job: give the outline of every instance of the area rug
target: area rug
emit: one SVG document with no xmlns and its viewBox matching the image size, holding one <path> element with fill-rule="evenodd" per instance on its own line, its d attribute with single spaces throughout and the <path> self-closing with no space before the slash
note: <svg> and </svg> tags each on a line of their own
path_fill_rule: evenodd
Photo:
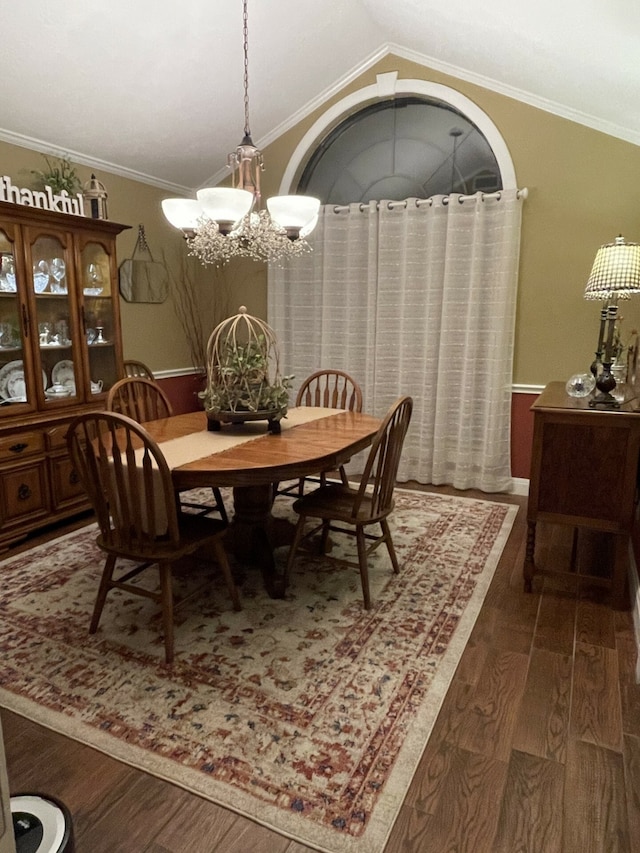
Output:
<svg viewBox="0 0 640 853">
<path fill-rule="evenodd" d="M 384 548 L 370 558 L 372 610 L 364 611 L 352 539 L 335 535 L 330 558 L 305 556 L 298 560 L 285 601 L 267 597 L 258 571 L 237 566 L 244 610 L 235 614 L 215 567 L 202 561 L 184 568 L 175 581 L 180 595 L 200 585 L 202 591 L 177 611 L 176 660 L 171 669 L 164 665 L 160 625 L 153 602 L 116 591 L 110 593 L 97 634 L 88 636 L 88 626 L 102 564 L 91 525 L 3 562 L 0 601 L 0 705 L 248 817 L 310 847 L 328 853 L 382 853 L 511 529 L 518 508 L 500 503 L 398 489 L 392 529 L 402 573 L 394 576 Z M 293 515 L 289 499 L 276 500 L 277 514 Z M 286 549 L 277 549 L 277 560 L 286 560 Z"/>
</svg>

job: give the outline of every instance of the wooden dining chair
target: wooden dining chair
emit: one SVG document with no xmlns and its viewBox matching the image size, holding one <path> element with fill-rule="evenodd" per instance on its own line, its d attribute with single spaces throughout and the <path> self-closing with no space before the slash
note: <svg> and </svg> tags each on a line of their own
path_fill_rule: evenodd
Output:
<svg viewBox="0 0 640 853">
<path fill-rule="evenodd" d="M 305 379 L 298 392 L 295 403 L 296 407 L 309 406 L 347 410 L 361 412 L 363 403 L 361 389 L 357 382 L 345 371 L 333 369 L 323 369 L 315 372 Z M 325 484 L 327 472 L 322 472 L 319 477 L 308 476 L 280 488 L 280 483 L 275 486 L 274 495 L 283 495 L 296 498 L 303 496 L 306 482 Z M 348 477 L 343 464 L 339 469 L 340 478 L 343 483 L 348 486 Z"/>
<path fill-rule="evenodd" d="M 357 489 L 341 483 L 326 484 L 295 502 L 292 507 L 299 516 L 285 571 L 285 588 L 288 582 L 298 549 L 302 542 L 321 531 L 321 553 L 325 553 L 330 531 L 346 534 L 355 537 L 365 610 L 371 608 L 368 570 L 368 555 L 383 543 L 387 546 L 394 573 L 400 572 L 387 519 L 394 507 L 393 497 L 401 451 L 412 413 L 413 402 L 411 397 L 406 396 L 398 399 L 388 411 L 372 443 L 360 484 Z M 319 519 L 319 523 L 306 533 L 305 527 L 308 518 Z M 370 529 L 379 524 L 380 534 Z"/>
<path fill-rule="evenodd" d="M 125 377 L 139 377 L 154 380 L 155 376 L 149 367 L 141 361 L 133 360 L 126 360 L 123 362 Z"/>
<path fill-rule="evenodd" d="M 178 506 L 168 465 L 159 447 L 142 426 L 127 416 L 112 412 L 91 412 L 76 417 L 70 424 L 67 440 L 71 460 L 95 512 L 99 529 L 97 544 L 107 555 L 90 623 L 89 633 L 96 633 L 109 590 L 116 589 L 146 597 L 161 605 L 166 664 L 171 664 L 174 656 L 174 602 L 172 586 L 172 569 L 176 561 L 202 548 L 211 549 L 221 570 L 235 610 L 240 610 L 239 594 L 232 577 L 222 540 L 226 525 L 222 520 L 204 515 L 183 513 Z M 154 564 L 159 568 L 159 590 L 149 589 L 128 582 Z M 127 565 L 115 572 L 119 559 L 133 561 L 135 566 Z"/>
<path fill-rule="evenodd" d="M 169 399 L 160 386 L 154 381 L 140 377 L 126 377 L 113 385 L 107 396 L 106 407 L 108 411 L 118 412 L 125 415 L 142 424 L 146 422 L 173 416 L 173 410 Z M 207 512 L 213 509 L 219 512 L 222 519 L 226 524 L 228 520 L 226 509 L 220 489 L 212 486 L 212 492 L 214 500 L 214 507 L 187 502 L 183 502 L 183 506 L 187 506 Z"/>
<path fill-rule="evenodd" d="M 296 406 L 312 406 L 348 410 L 362 412 L 362 392 L 357 382 L 346 372 L 333 369 L 324 369 L 311 374 L 303 383 L 298 392 L 296 399 Z"/>
<path fill-rule="evenodd" d="M 108 392 L 106 406 L 107 410 L 121 413 L 126 415 L 139 423 L 170 417 L 173 413 L 170 401 L 166 394 L 158 384 L 153 380 L 141 377 L 127 377 L 116 382 Z"/>
</svg>

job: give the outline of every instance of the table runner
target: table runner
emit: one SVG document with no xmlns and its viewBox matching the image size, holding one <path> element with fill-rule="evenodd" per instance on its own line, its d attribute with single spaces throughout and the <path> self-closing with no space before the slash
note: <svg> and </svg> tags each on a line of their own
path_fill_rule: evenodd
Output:
<svg viewBox="0 0 640 853">
<path fill-rule="evenodd" d="M 218 432 L 204 430 L 158 444 L 171 470 L 187 463 L 224 451 L 266 435 L 264 421 L 248 421 L 241 425 L 226 425 Z M 297 407 L 289 410 L 287 416 L 280 421 L 281 429 L 284 432 L 294 427 L 330 416 L 341 414 L 342 410 L 318 407 Z"/>
<path fill-rule="evenodd" d="M 267 435 L 264 422 L 253 421 L 238 425 L 229 425 L 218 431 L 209 431 L 205 429 L 158 444 L 171 471 L 184 464 L 216 454 Z M 327 417 L 341 414 L 342 410 L 318 407 L 299 407 L 289 410 L 287 417 L 280 422 L 283 432 L 297 426 Z M 166 508 L 155 506 L 156 531 L 162 532 L 167 530 Z M 135 453 L 137 467 L 142 467 L 143 448 Z M 148 518 L 142 522 L 145 528 L 149 529 Z M 152 459 L 153 467 L 157 470 L 155 464 Z"/>
</svg>

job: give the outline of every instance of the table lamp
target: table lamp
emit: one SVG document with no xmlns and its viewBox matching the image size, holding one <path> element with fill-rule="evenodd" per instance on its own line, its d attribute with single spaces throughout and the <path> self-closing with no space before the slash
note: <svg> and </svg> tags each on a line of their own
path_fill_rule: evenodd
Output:
<svg viewBox="0 0 640 853">
<path fill-rule="evenodd" d="M 584 293 L 585 299 L 598 299 L 603 301 L 598 341 L 594 362 L 591 368 L 596 380 L 596 387 L 599 393 L 590 401 L 589 406 L 593 408 L 620 408 L 620 403 L 610 394 L 616 386 L 616 381 L 612 373 L 614 332 L 617 316 L 619 299 L 627 299 L 634 293 L 640 293 L 640 243 L 627 243 L 621 234 L 611 243 L 599 247 Z"/>
</svg>

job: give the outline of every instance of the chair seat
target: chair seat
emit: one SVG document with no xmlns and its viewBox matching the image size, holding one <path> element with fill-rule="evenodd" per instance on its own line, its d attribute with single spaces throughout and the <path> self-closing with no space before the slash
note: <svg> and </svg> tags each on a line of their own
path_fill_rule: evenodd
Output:
<svg viewBox="0 0 640 853">
<path fill-rule="evenodd" d="M 372 512 L 372 498 L 365 494 L 361 501 L 356 515 L 354 515 L 354 507 L 360 490 L 337 483 L 322 487 L 295 501 L 292 508 L 299 514 L 322 519 L 329 519 L 351 524 L 362 523 L 372 524 L 378 519 Z M 381 515 L 386 517 L 393 508 L 393 504 Z"/>
<path fill-rule="evenodd" d="M 126 556 L 133 560 L 143 560 L 152 562 L 178 559 L 208 545 L 210 541 L 219 537 L 223 533 L 227 526 L 222 520 L 192 513 L 177 513 L 180 538 L 180 544 L 178 548 L 169 538 L 157 537 L 149 540 L 147 544 L 142 542 L 140 548 L 132 549 L 130 544 L 126 546 L 119 540 L 117 528 L 111 531 L 111 542 L 106 542 L 101 532 L 96 540 L 99 547 L 106 552 L 115 554 L 119 556 Z"/>
</svg>

